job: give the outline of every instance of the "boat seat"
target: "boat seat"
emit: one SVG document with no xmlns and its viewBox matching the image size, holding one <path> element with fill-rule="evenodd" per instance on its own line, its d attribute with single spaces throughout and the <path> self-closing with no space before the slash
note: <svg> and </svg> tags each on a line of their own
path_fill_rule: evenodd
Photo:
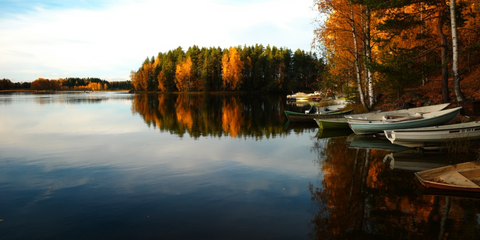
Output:
<svg viewBox="0 0 480 240">
<path fill-rule="evenodd" d="M 386 115 L 383 117 L 383 121 L 388 122 L 398 122 L 409 121 L 414 120 L 421 119 L 424 117 L 422 116 L 413 116 L 409 115 L 405 116 L 397 115 Z"/>
<path fill-rule="evenodd" d="M 394 119 L 408 117 L 404 115 L 385 115 L 385 117 L 384 115 L 385 119 Z"/>
<path fill-rule="evenodd" d="M 479 186 L 461 174 L 461 173 L 455 171 L 450 173 L 439 176 L 438 178 L 444 182 L 444 183 L 458 185 L 470 187 L 476 187 L 478 188 Z"/>
</svg>

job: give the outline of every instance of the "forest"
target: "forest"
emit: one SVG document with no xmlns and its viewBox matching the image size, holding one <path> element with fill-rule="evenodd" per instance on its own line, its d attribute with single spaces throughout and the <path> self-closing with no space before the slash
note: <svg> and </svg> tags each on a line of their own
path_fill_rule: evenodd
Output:
<svg viewBox="0 0 480 240">
<path fill-rule="evenodd" d="M 416 88 L 427 85 L 434 81 L 441 82 L 440 96 L 442 102 L 463 101 L 467 98 L 462 91 L 469 90 L 471 96 L 479 93 L 470 91 L 473 86 L 461 86 L 460 82 L 466 78 L 474 78 L 476 83 L 479 75 L 478 68 L 480 61 L 480 19 L 478 15 L 480 8 L 479 2 L 474 0 L 365 0 L 314 0 L 315 8 L 327 18 L 316 21 L 315 34 L 315 42 L 322 46 L 327 63 L 328 75 L 322 80 L 334 83 L 325 85 L 335 86 L 348 85 L 355 88 L 360 102 L 367 108 L 372 108 L 380 95 L 395 95 L 399 100 L 408 88 Z"/>
<path fill-rule="evenodd" d="M 285 92 L 315 90 L 331 91 L 340 93 L 353 94 L 366 109 L 372 109 L 382 95 L 401 100 L 406 90 L 427 86 L 430 82 L 441 83 L 441 90 L 431 89 L 435 96 L 441 96 L 440 102 L 462 101 L 480 94 L 469 87 L 461 86 L 461 81 L 466 78 L 478 78 L 480 59 L 480 19 L 478 15 L 480 8 L 478 1 L 470 0 L 415 0 L 315 0 L 314 5 L 319 14 L 326 17 L 315 21 L 313 45 L 319 46 L 320 57 L 314 52 L 306 52 L 298 49 L 294 52 L 287 48 L 280 48 L 260 45 L 231 47 L 227 49 L 190 47 L 185 53 L 181 47 L 146 59 L 137 71 L 131 71 L 130 76 L 134 88 L 138 91 L 186 92 L 197 91 L 252 91 Z M 468 87 L 468 95 L 463 93 Z"/>
<path fill-rule="evenodd" d="M 223 49 L 219 47 L 201 48 L 197 46 L 189 47 L 186 53 L 181 47 L 164 53 L 160 52 L 157 56 L 147 57 L 137 71 L 131 71 L 130 76 L 134 88 L 138 91 L 187 92 L 210 91 L 252 91 L 285 92 L 316 89 L 322 88 L 321 81 L 325 68 L 325 64 L 322 58 L 317 57 L 316 53 L 303 51 L 298 49 L 294 52 L 287 48 L 279 48 L 274 46 L 257 44 L 253 46 L 240 46 Z"/>
<path fill-rule="evenodd" d="M 138 92 L 205 92 L 212 91 L 287 92 L 320 90 L 326 92 L 330 91 L 354 96 L 365 109 L 373 109 L 379 100 L 392 99 L 405 102 L 405 94 L 414 89 L 424 89 L 419 95 L 427 95 L 435 102 L 460 102 L 480 97 L 480 85 L 477 80 L 480 76 L 480 2 L 473 0 L 314 0 L 314 8 L 321 17 L 314 21 L 312 46 L 317 46 L 316 51 L 292 50 L 287 48 L 258 44 L 251 46 L 234 46 L 224 49 L 217 47 L 199 47 L 195 45 L 184 51 L 181 47 L 146 58 L 137 70 L 130 72 L 130 81 L 114 84 L 98 79 L 67 78 L 55 80 L 59 85 L 50 85 L 41 79 L 42 84 L 31 84 L 37 88 L 47 86 L 62 89 L 134 89 Z M 29 84 L 0 82 L 0 88 L 27 88 Z"/>
<path fill-rule="evenodd" d="M 110 82 L 99 78 L 78 78 L 69 78 L 49 79 L 39 78 L 30 83 L 31 82 L 13 82 L 9 79 L 5 79 L 0 80 L 0 90 L 26 89 L 35 90 L 80 90 L 84 91 L 86 90 L 90 91 L 105 90 L 128 90 L 132 89 L 131 81 L 114 81 Z"/>
</svg>

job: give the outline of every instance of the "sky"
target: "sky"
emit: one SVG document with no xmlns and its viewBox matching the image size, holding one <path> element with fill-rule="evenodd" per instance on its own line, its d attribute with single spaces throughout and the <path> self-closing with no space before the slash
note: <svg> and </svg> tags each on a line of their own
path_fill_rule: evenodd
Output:
<svg viewBox="0 0 480 240">
<path fill-rule="evenodd" d="M 190 46 L 228 48 L 232 46 L 261 44 L 297 50 L 316 51 L 310 47 L 313 40 L 314 20 L 318 13 L 313 10 L 313 0 L 119 0 L 0 0 L 0 79 L 6 78 L 14 82 L 30 82 L 39 78 L 55 79 L 70 77 L 96 77 L 109 81 L 120 81 L 129 80 L 130 71 L 138 69 L 146 58 L 181 47 L 186 52 Z"/>
</svg>

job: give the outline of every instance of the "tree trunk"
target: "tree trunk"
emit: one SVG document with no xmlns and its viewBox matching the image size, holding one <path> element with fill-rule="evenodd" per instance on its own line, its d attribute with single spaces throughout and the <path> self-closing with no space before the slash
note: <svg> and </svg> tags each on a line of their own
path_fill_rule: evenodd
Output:
<svg viewBox="0 0 480 240">
<path fill-rule="evenodd" d="M 422 84 L 424 87 L 427 81 L 426 70 L 425 62 L 427 61 L 427 60 L 426 56 L 423 56 L 422 59 Z M 425 23 L 423 20 L 423 13 L 424 7 L 422 1 L 419 6 L 421 10 L 420 14 L 421 26 L 420 32 L 421 30 L 421 34 L 423 37 L 424 31 L 424 27 Z M 426 40 L 422 40 L 422 45 L 421 43 L 422 49 L 424 49 Z"/>
<path fill-rule="evenodd" d="M 353 6 L 350 10 L 350 16 L 352 32 L 354 44 L 354 61 L 357 81 L 358 91 L 360 96 L 360 100 L 362 104 L 365 108 L 367 107 L 365 103 L 364 94 L 362 88 L 361 76 L 360 72 L 359 61 L 358 47 L 357 42 L 357 38 L 355 29 L 355 25 L 353 11 Z"/>
<path fill-rule="evenodd" d="M 370 65 L 372 61 L 371 53 L 370 34 L 370 11 L 368 6 L 366 6 L 365 11 L 365 48 L 365 54 L 366 62 L 365 60 L 366 67 L 367 85 L 368 89 L 369 105 L 369 109 L 372 109 L 375 103 L 374 89 L 373 84 L 373 78 L 372 74 L 370 70 Z"/>
<path fill-rule="evenodd" d="M 458 48 L 457 29 L 456 25 L 455 0 L 451 0 L 450 3 L 450 13 L 451 21 L 452 43 L 452 47 L 453 57 L 452 59 L 453 63 L 452 67 L 453 75 L 453 88 L 457 102 L 462 102 L 464 101 L 464 97 L 462 92 L 461 91 L 459 81 L 460 83 L 459 67 L 458 52 L 459 52 Z"/>
<path fill-rule="evenodd" d="M 440 231 L 438 239 L 441 240 L 447 238 L 445 237 L 446 223 L 447 221 L 449 216 L 450 204 L 450 197 L 448 196 L 446 197 L 445 198 L 445 204 L 442 210 L 442 215 L 440 223 Z"/>
<path fill-rule="evenodd" d="M 448 79 L 448 66 L 446 62 L 447 56 L 447 40 L 442 28 L 443 26 L 443 21 L 442 16 L 439 16 L 438 20 L 437 27 L 441 42 L 441 54 L 442 74 L 442 100 L 445 104 L 449 102 Z"/>
</svg>

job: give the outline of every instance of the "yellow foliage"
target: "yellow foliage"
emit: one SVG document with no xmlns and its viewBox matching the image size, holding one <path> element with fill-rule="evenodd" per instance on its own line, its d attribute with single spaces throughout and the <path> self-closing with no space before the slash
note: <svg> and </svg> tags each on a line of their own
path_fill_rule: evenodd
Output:
<svg viewBox="0 0 480 240">
<path fill-rule="evenodd" d="M 186 92 L 190 90 L 191 84 L 191 79 L 192 75 L 191 71 L 192 67 L 192 62 L 190 57 L 189 57 L 184 61 L 180 62 L 176 67 L 176 73 L 175 82 L 177 87 L 179 91 L 184 92 Z"/>
<path fill-rule="evenodd" d="M 191 130 L 193 125 L 193 114 L 191 109 L 189 105 L 188 96 L 186 95 L 179 95 L 176 102 L 175 106 L 177 119 L 179 123 L 187 127 L 187 129 Z"/>
<path fill-rule="evenodd" d="M 165 71 L 160 71 L 157 77 L 158 83 L 158 89 L 161 91 L 166 91 L 167 89 L 164 83 L 166 79 L 164 72 Z"/>
<path fill-rule="evenodd" d="M 225 89 L 232 90 L 238 90 L 242 82 L 243 75 L 242 71 L 244 67 L 244 63 L 241 59 L 236 47 L 230 47 L 229 51 L 222 56 L 223 85 L 221 86 Z"/>
</svg>

